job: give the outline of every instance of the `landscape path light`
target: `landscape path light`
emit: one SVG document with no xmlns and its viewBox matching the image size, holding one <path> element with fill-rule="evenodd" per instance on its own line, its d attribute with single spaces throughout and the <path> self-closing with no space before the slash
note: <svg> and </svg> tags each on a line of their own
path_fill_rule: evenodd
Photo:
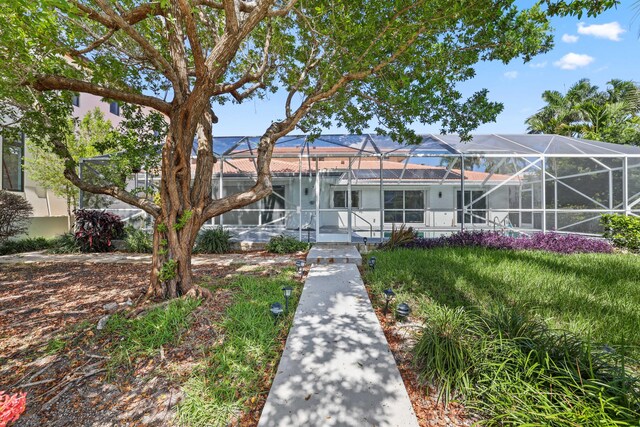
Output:
<svg viewBox="0 0 640 427">
<path fill-rule="evenodd" d="M 369 258 L 369 263 L 368 261 L 369 267 L 373 270 L 375 270 L 376 258 L 377 257 L 373 256 Z"/>
<path fill-rule="evenodd" d="M 285 312 L 289 313 L 288 312 L 288 303 L 289 299 L 292 294 L 293 288 L 290 286 L 286 286 L 282 288 L 282 289 L 285 299 Z"/>
<path fill-rule="evenodd" d="M 398 318 L 405 318 L 410 314 L 411 310 L 409 305 L 405 302 L 399 304 L 396 310 L 396 314 Z"/>
<path fill-rule="evenodd" d="M 271 314 L 274 318 L 274 325 L 276 324 L 278 317 L 282 315 L 283 311 L 281 303 L 277 302 L 271 304 L 270 309 Z"/>
<path fill-rule="evenodd" d="M 297 260 L 296 261 L 296 265 L 297 271 L 301 278 L 303 277 L 304 273 L 305 261 L 300 259 L 299 259 Z"/>
<path fill-rule="evenodd" d="M 384 314 L 386 317 L 386 315 L 388 311 L 388 307 L 390 302 L 395 295 L 395 293 L 390 287 L 389 289 L 385 289 L 383 292 L 385 295 L 385 303 Z"/>
</svg>

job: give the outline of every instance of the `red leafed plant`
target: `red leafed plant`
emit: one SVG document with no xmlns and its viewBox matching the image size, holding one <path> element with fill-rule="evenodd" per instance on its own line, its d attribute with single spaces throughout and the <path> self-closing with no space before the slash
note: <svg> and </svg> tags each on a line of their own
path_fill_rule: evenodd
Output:
<svg viewBox="0 0 640 427">
<path fill-rule="evenodd" d="M 111 245 L 111 241 L 122 236 L 124 231 L 124 224 L 119 216 L 104 211 L 85 209 L 79 209 L 74 211 L 75 219 L 75 236 L 76 242 L 80 245 L 82 252 L 106 252 L 113 249 Z"/>
<path fill-rule="evenodd" d="M 26 406 L 26 393 L 7 394 L 3 391 L 0 391 L 0 427 L 5 427 L 17 420 L 25 410 Z"/>
</svg>

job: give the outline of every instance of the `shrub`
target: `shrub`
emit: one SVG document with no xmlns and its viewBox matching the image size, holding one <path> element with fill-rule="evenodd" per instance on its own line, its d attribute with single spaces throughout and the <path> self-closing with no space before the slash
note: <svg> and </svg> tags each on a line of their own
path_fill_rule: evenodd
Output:
<svg viewBox="0 0 640 427">
<path fill-rule="evenodd" d="M 213 229 L 207 229 L 201 232 L 198 237 L 195 245 L 194 252 L 199 253 L 203 253 L 220 254 L 229 252 L 231 248 L 230 233 L 221 227 L 218 227 Z"/>
<path fill-rule="evenodd" d="M 125 239 L 126 248 L 128 252 L 139 253 L 152 253 L 153 249 L 153 243 L 152 236 L 147 232 L 130 225 L 124 228 L 125 235 Z"/>
<path fill-rule="evenodd" d="M 612 253 L 612 245 L 604 240 L 579 235 L 552 233 L 535 233 L 531 236 L 511 237 L 498 232 L 490 231 L 463 231 L 451 235 L 434 238 L 415 239 L 400 246 L 406 248 L 416 248 L 429 249 L 439 247 L 484 247 L 498 249 L 531 250 L 542 250 L 550 252 L 563 253 Z"/>
<path fill-rule="evenodd" d="M 58 236 L 51 241 L 51 245 L 48 252 L 56 254 L 62 254 L 77 253 L 81 251 L 80 246 L 75 236 L 75 234 L 71 233 L 65 233 L 59 236 Z"/>
<path fill-rule="evenodd" d="M 4 190 L 0 190 L 0 243 L 5 241 L 12 237 L 22 234 L 27 230 L 29 223 L 29 219 L 32 213 L 32 207 L 26 199 L 16 194 Z"/>
<path fill-rule="evenodd" d="M 640 251 L 640 217 L 628 216 L 620 214 L 603 214 L 600 221 L 604 228 L 603 236 L 613 242 L 615 246 L 637 252 Z"/>
<path fill-rule="evenodd" d="M 0 391 L 0 426 L 4 427 L 16 421 L 25 410 L 26 406 L 26 393 L 19 393 L 8 395 L 4 391 Z"/>
<path fill-rule="evenodd" d="M 404 247 L 409 244 L 415 240 L 417 236 L 412 227 L 405 228 L 405 224 L 402 224 L 397 230 L 394 224 L 392 230 L 389 240 L 385 241 L 381 246 L 382 248 L 392 250 L 400 247 Z"/>
<path fill-rule="evenodd" d="M 295 238 L 290 236 L 280 235 L 271 238 L 265 247 L 268 252 L 279 254 L 284 254 L 291 253 L 308 250 L 310 246 L 308 243 L 302 242 Z"/>
<path fill-rule="evenodd" d="M 50 248 L 53 242 L 41 237 L 37 238 L 28 238 L 17 240 L 10 240 L 0 244 L 0 255 L 5 255 L 26 252 L 36 251 Z"/>
<path fill-rule="evenodd" d="M 119 216 L 102 211 L 81 209 L 74 211 L 75 217 L 75 237 L 83 252 L 105 252 L 111 250 L 111 241 L 122 236 L 124 228 L 124 224 Z"/>
</svg>

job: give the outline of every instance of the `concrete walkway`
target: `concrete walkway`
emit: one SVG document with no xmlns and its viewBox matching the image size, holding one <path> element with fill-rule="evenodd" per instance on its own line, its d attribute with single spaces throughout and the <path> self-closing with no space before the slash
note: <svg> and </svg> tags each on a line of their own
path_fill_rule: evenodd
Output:
<svg viewBox="0 0 640 427">
<path fill-rule="evenodd" d="M 14 264 L 19 263 L 23 264 L 40 263 L 85 263 L 142 264 L 150 264 L 153 257 L 149 254 L 137 254 L 120 252 L 96 253 L 54 254 L 49 254 L 44 251 L 37 251 L 10 255 L 0 256 L 0 264 Z M 218 254 L 204 254 L 194 255 L 192 259 L 193 266 L 213 264 L 225 266 L 235 264 L 253 264 L 260 265 L 283 264 L 289 263 L 293 265 L 295 255 L 283 255 L 263 254 L 259 252 L 244 252 L 240 253 Z"/>
<path fill-rule="evenodd" d="M 352 263 L 313 265 L 305 284 L 281 361 L 259 423 L 259 427 L 292 426 L 346 426 L 417 427 L 418 423 L 396 364 L 370 302 L 356 265 Z"/>
</svg>

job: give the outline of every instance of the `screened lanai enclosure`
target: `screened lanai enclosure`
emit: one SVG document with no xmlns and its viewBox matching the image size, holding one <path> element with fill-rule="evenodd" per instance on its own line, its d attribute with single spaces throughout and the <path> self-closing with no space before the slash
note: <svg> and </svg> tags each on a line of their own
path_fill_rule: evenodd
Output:
<svg viewBox="0 0 640 427">
<path fill-rule="evenodd" d="M 273 193 L 258 203 L 225 214 L 210 221 L 207 227 L 225 227 L 239 241 L 262 242 L 276 235 L 285 234 L 313 242 L 375 242 L 388 237 L 392 229 L 403 224 L 411 227 L 422 237 L 433 237 L 461 230 L 496 230 L 513 235 L 542 231 L 597 235 L 603 232 L 598 218 L 606 212 L 640 216 L 640 148 L 554 135 L 476 135 L 468 143 L 453 135 L 423 135 L 419 144 L 395 143 L 390 137 L 374 135 L 322 135 L 314 139 L 303 136 L 283 137 L 275 147 L 271 164 Z M 218 137 L 212 140 L 217 159 L 213 175 L 213 197 L 218 198 L 251 187 L 255 180 L 258 137 Z M 143 223 L 144 213 L 117 200 L 83 194 L 80 207 L 105 209 L 120 215 L 128 221 Z M 129 190 L 144 191 L 151 197 L 160 177 L 148 171 L 140 171 L 127 181 Z M 107 155 L 81 161 L 82 177 L 94 176 L 98 180 L 104 179 L 103 167 L 111 161 Z"/>
</svg>

